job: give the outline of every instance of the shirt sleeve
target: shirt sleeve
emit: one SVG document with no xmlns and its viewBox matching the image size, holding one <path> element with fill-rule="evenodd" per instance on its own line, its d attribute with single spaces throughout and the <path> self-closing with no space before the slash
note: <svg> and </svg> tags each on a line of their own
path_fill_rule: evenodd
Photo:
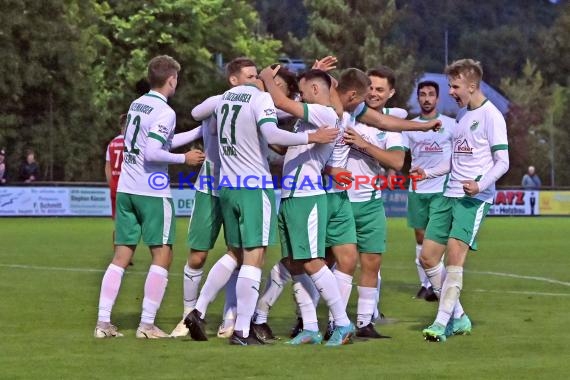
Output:
<svg viewBox="0 0 570 380">
<path fill-rule="evenodd" d="M 166 112 L 164 112 L 160 115 L 157 118 L 151 126 L 148 134 L 149 140 L 153 140 L 152 139 L 160 141 L 163 145 L 166 145 L 169 139 L 175 128 L 176 122 L 176 113 L 170 109 Z"/>
<path fill-rule="evenodd" d="M 304 111 L 304 120 L 318 128 L 326 126 L 331 127 L 336 127 L 338 123 L 339 119 L 336 113 L 333 108 L 324 106 L 319 104 L 311 104 L 303 103 Z"/>
<path fill-rule="evenodd" d="M 174 135 L 172 142 L 172 149 L 185 145 L 202 137 L 203 135 L 201 124 L 200 126 L 190 131 L 179 133 Z"/>
<path fill-rule="evenodd" d="M 396 132 L 386 132 L 386 150 L 391 151 L 397 150 L 401 151 L 405 151 L 405 147 L 403 145 L 402 133 Z"/>
<path fill-rule="evenodd" d="M 105 157 L 106 157 L 105 159 L 106 161 L 110 161 L 110 145 L 111 144 L 107 145 Z"/>
<path fill-rule="evenodd" d="M 409 136 L 407 132 L 402 132 L 401 134 L 401 138 L 402 146 L 406 151 L 410 150 L 410 147 Z"/>
<path fill-rule="evenodd" d="M 271 97 L 268 93 L 262 93 L 256 96 L 252 108 L 254 115 L 258 128 L 261 128 L 262 125 L 266 123 L 272 123 L 277 125 L 277 114 L 275 106 L 273 101 Z"/>
<path fill-rule="evenodd" d="M 404 109 L 396 107 L 392 108 L 385 108 L 385 114 L 389 115 L 403 119 L 407 118 L 408 114 L 408 112 Z"/>
<path fill-rule="evenodd" d="M 308 134 L 303 132 L 298 133 L 294 133 L 283 130 L 278 128 L 276 124 L 272 122 L 264 122 L 260 128 L 262 134 L 268 144 L 275 144 L 283 146 L 305 145 L 308 144 Z"/>
<path fill-rule="evenodd" d="M 197 121 L 202 121 L 206 119 L 211 116 L 214 112 L 217 105 L 222 98 L 222 95 L 216 95 L 211 97 L 210 97 L 205 100 L 201 103 L 193 108 L 191 112 L 192 117 Z"/>
<path fill-rule="evenodd" d="M 149 138 L 146 145 L 145 154 L 145 161 L 149 162 L 164 163 L 174 164 L 175 163 L 185 163 L 185 154 L 175 154 L 170 152 L 163 149 L 163 145 L 158 139 Z"/>
<path fill-rule="evenodd" d="M 492 154 L 493 153 L 499 150 L 508 150 L 508 140 L 507 135 L 506 124 L 505 120 L 501 114 L 497 110 L 496 114 L 494 111 L 487 119 L 486 125 L 487 131 L 487 135 Z"/>
</svg>

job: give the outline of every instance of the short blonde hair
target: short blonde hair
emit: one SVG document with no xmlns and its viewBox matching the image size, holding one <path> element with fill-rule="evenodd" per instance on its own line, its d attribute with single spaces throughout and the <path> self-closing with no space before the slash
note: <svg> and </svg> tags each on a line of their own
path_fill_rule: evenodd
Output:
<svg viewBox="0 0 570 380">
<path fill-rule="evenodd" d="M 181 69 L 180 64 L 173 58 L 167 55 L 155 56 L 157 57 L 152 58 L 148 65 L 148 80 L 150 84 L 151 88 L 158 88 L 163 86 L 166 82 L 168 78 L 177 74 Z"/>
<path fill-rule="evenodd" d="M 483 76 L 483 71 L 481 63 L 472 59 L 462 59 L 455 61 L 446 67 L 445 74 L 452 78 L 457 78 L 462 76 L 468 80 L 473 81 L 479 86 Z"/>
</svg>

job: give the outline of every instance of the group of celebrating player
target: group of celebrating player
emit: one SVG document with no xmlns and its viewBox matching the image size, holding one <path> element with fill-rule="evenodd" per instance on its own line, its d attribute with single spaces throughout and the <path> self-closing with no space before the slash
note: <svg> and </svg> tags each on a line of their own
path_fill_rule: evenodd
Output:
<svg viewBox="0 0 570 380">
<path fill-rule="evenodd" d="M 427 340 L 444 342 L 447 336 L 471 333 L 471 323 L 459 302 L 465 258 L 469 249 L 476 249 L 475 237 L 493 200 L 494 184 L 508 169 L 508 145 L 504 117 L 481 93 L 482 67 L 471 59 L 458 60 L 446 68 L 450 86 L 449 93 L 462 108 L 456 122 L 436 111 L 439 89 L 436 82 L 421 82 L 416 89 L 422 112 L 415 120 L 406 120 L 406 110 L 384 107 L 395 92 L 394 71 L 383 66 L 365 73 L 352 67 L 343 71 L 337 80 L 328 73 L 337 65 L 334 56 L 315 61 L 313 68 L 297 77 L 282 67 L 270 66 L 258 73 L 254 61 L 240 57 L 227 64 L 226 75 L 231 88 L 223 94 L 209 98 L 192 110 L 192 117 L 201 122 L 201 127 L 175 135 L 176 115 L 166 102 L 175 92 L 180 65 L 170 56 L 158 56 L 151 60 L 147 69 L 151 90 L 133 102 L 127 115 L 123 164 L 116 201 L 116 222 L 115 255 L 102 280 L 95 338 L 123 336 L 109 319 L 123 276 L 141 237 L 152 253 L 152 262 L 145 284 L 141 321 L 135 336 L 148 339 L 190 335 L 196 341 L 208 340 L 204 320 L 209 303 L 225 288 L 224 320 L 218 330 L 218 336 L 228 338 L 231 345 L 252 345 L 268 343 L 276 339 L 268 324 L 269 311 L 291 279 L 299 319 L 287 344 L 320 344 L 324 339 L 330 347 L 350 343 L 354 335 L 369 338 L 386 337 L 375 330 L 380 295 L 382 254 L 386 252 L 386 218 L 380 189 L 374 182 L 349 187 L 332 179 L 364 176 L 375 179 L 386 170 L 401 170 L 407 149 L 412 153 L 412 174 L 421 179 L 408 194 L 408 221 L 416 235 L 416 262 L 422 283 L 417 297 L 439 301 L 438 317 L 422 333 Z M 184 269 L 184 318 L 169 335 L 153 324 L 165 292 L 172 255 L 175 221 L 170 189 L 156 190 L 148 185 L 153 172 L 166 172 L 170 163 L 201 164 L 200 176 L 214 179 L 205 186 L 196 186 L 195 205 L 188 232 L 189 257 Z M 282 189 L 278 216 L 268 160 L 269 149 L 284 155 L 283 177 L 293 178 L 292 185 Z M 263 262 L 267 247 L 276 243 L 278 230 L 283 258 L 272 267 L 264 293 L 259 296 Z M 208 252 L 213 248 L 222 226 L 227 250 L 212 267 L 201 289 L 199 289 Z M 356 326 L 348 319 L 347 308 L 356 267 L 360 261 Z M 316 307 L 321 296 L 329 310 L 329 321 L 324 338 L 319 330 Z M 193 150 L 183 154 L 171 154 L 169 150 L 186 144 L 203 137 L 204 152 Z M 245 189 L 241 183 L 243 177 L 250 177 Z M 293 125 L 292 131 L 278 126 Z"/>
</svg>

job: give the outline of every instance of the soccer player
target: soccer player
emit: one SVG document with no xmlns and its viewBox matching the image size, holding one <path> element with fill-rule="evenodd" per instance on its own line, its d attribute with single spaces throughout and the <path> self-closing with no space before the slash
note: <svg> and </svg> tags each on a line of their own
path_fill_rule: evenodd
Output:
<svg viewBox="0 0 570 380">
<path fill-rule="evenodd" d="M 404 147 L 410 151 L 412 160 L 411 164 L 412 168 L 420 167 L 428 170 L 436 166 L 443 161 L 448 162 L 451 156 L 452 146 L 452 132 L 455 126 L 455 122 L 452 118 L 439 114 L 437 110 L 437 105 L 439 97 L 439 85 L 432 81 L 419 82 L 417 89 L 417 95 L 421 110 L 420 116 L 412 120 L 423 122 L 429 120 L 438 119 L 443 124 L 439 131 L 411 132 L 403 132 Z M 426 227 L 432 216 L 440 212 L 445 201 L 442 195 L 448 180 L 448 174 L 410 184 L 408 195 L 407 214 L 408 226 L 414 229 L 416 244 L 416 265 L 420 282 L 420 288 L 415 297 L 432 302 L 437 301 L 437 296 L 434 292 L 422 266 L 420 260 Z M 430 238 L 444 246 L 447 241 L 447 236 L 431 236 Z M 432 223 L 437 223 L 437 218 Z"/>
<path fill-rule="evenodd" d="M 115 221 L 116 209 L 116 197 L 118 184 L 123 160 L 124 142 L 124 131 L 127 118 L 127 114 L 120 114 L 119 121 L 120 134 L 111 140 L 107 147 L 106 152 L 105 174 L 108 185 L 110 189 L 110 194 L 112 210 L 112 220 Z M 113 243 L 115 239 L 115 230 L 113 230 Z"/>
<path fill-rule="evenodd" d="M 203 122 L 203 138 L 206 157 L 200 171 L 196 185 L 196 194 L 193 212 L 189 227 L 187 240 L 189 248 L 188 260 L 184 268 L 183 285 L 183 299 L 184 309 L 182 319 L 170 334 L 175 337 L 187 336 L 189 331 L 184 322 L 185 317 L 195 308 L 199 299 L 198 291 L 208 253 L 214 246 L 219 234 L 222 224 L 222 215 L 219 200 L 219 193 L 218 188 L 220 176 L 220 165 L 219 144 L 216 129 L 216 120 L 213 114 L 218 103 L 222 99 L 222 95 L 216 95 L 207 99 L 192 110 L 192 115 L 195 120 Z M 222 257 L 221 261 L 215 264 L 211 270 L 212 276 L 208 278 L 202 289 L 204 294 L 200 300 L 199 310 L 205 314 L 205 308 L 212 301 L 219 290 L 218 285 L 221 283 L 225 284 L 228 280 L 225 275 L 233 275 L 235 284 L 238 272 L 226 270 L 228 266 L 235 269 L 234 260 L 230 253 Z M 239 57 L 228 63 L 226 67 L 226 75 L 228 83 L 233 87 L 253 82 L 257 76 L 257 69 L 253 61 L 244 57 Z M 225 321 L 228 326 L 223 328 L 220 335 L 224 336 L 233 333 L 233 323 Z M 232 312 L 228 319 L 235 321 L 235 316 Z M 231 295 L 236 293 L 231 291 L 226 294 Z"/>
<path fill-rule="evenodd" d="M 378 338 L 384 337 L 374 329 L 373 322 L 380 314 L 377 307 L 379 299 L 381 279 L 380 272 L 382 255 L 385 251 L 386 229 L 386 219 L 380 192 L 376 188 L 388 185 L 386 183 L 365 184 L 358 180 L 348 191 L 355 222 L 358 249 L 361 266 L 361 275 L 358 289 L 357 326 L 356 335 L 361 337 Z M 369 179 L 376 178 L 383 173 L 382 165 L 390 169 L 400 169 L 403 164 L 404 153 L 401 142 L 401 134 L 396 132 L 380 132 L 376 129 L 357 122 L 345 135 L 345 140 L 350 140 L 351 146 L 348 158 L 347 168 L 351 175 Z M 366 106 L 383 114 L 395 114 L 404 119 L 408 113 L 402 109 L 385 109 L 386 102 L 394 95 L 395 75 L 389 67 L 381 66 L 368 72 L 370 86 L 366 99 Z M 379 220 L 372 224 L 370 220 Z"/>
<path fill-rule="evenodd" d="M 250 82 L 233 88 L 224 93 L 221 100 L 216 107 L 217 132 L 220 146 L 220 200 L 225 231 L 226 242 L 232 254 L 224 256 L 218 262 L 225 261 L 226 272 L 234 272 L 238 262 L 242 262 L 236 285 L 237 307 L 237 316 L 234 331 L 228 343 L 236 345 L 261 344 L 250 332 L 250 325 L 257 301 L 261 274 L 261 268 L 267 246 L 275 243 L 276 228 L 275 197 L 267 159 L 268 144 L 279 144 L 284 146 L 303 145 L 313 143 L 328 143 L 336 138 L 337 130 L 324 128 L 314 133 L 291 133 L 277 128 L 276 110 L 270 95 L 256 87 L 257 81 L 253 77 Z M 184 320 L 194 340 L 207 340 L 204 328 L 204 316 L 207 303 L 201 306 L 202 291 L 195 308 Z M 218 289 L 230 278 L 226 273 L 225 281 Z"/>
<path fill-rule="evenodd" d="M 351 145 L 347 168 L 356 180 L 348 190 L 350 200 L 355 222 L 358 248 L 361 270 L 358 289 L 357 322 L 356 335 L 360 337 L 373 338 L 380 338 L 384 337 L 375 330 L 372 321 L 378 302 L 378 292 L 382 257 L 386 250 L 386 241 L 387 229 L 385 212 L 381 195 L 381 189 L 386 186 L 388 179 L 382 179 L 382 167 L 400 170 L 403 165 L 405 155 L 401 140 L 401 134 L 396 132 L 380 132 L 376 129 L 357 122 L 354 127 L 347 130 L 344 137 L 346 143 Z"/>
<path fill-rule="evenodd" d="M 406 110 L 399 108 L 387 108 L 386 103 L 396 94 L 396 79 L 394 71 L 389 67 L 381 65 L 374 69 L 369 70 L 367 73 L 371 82 L 369 91 L 365 103 L 366 107 L 376 111 L 381 114 L 394 116 L 401 119 L 405 119 L 408 114 Z M 379 318 L 383 318 L 383 314 L 380 312 L 379 308 L 382 280 L 380 270 L 378 273 L 376 307 L 374 311 L 371 326 L 357 332 L 359 336 L 369 333 L 371 335 L 377 338 L 380 336 L 373 329 L 374 322 Z M 388 189 L 393 189 L 393 184 L 392 177 L 396 172 L 392 167 L 388 167 L 385 171 L 386 176 L 388 181 L 386 185 Z M 390 153 L 395 155 L 398 153 Z"/>
<path fill-rule="evenodd" d="M 172 243 L 174 239 L 175 224 L 174 209 L 169 186 L 164 186 L 168 164 L 183 163 L 191 166 L 199 164 L 204 160 L 204 154 L 199 151 L 191 151 L 184 154 L 173 154 L 168 150 L 188 143 L 196 138 L 201 128 L 174 136 L 177 115 L 167 103 L 168 98 L 174 95 L 180 69 L 179 63 L 171 57 L 163 55 L 152 58 L 148 65 L 148 78 L 152 90 L 131 103 L 127 116 L 125 142 L 124 160 L 118 186 L 117 199 L 115 254 L 103 277 L 100 294 L 98 319 L 94 332 L 95 338 L 118 337 L 123 335 L 111 322 L 111 312 L 119 291 L 123 274 L 133 256 L 141 236 L 150 249 L 152 261 L 144 288 L 141 321 L 136 332 L 136 338 L 156 339 L 170 337 L 153 323 L 166 289 L 168 272 L 172 257 Z"/>
<path fill-rule="evenodd" d="M 284 183 L 278 224 L 281 238 L 282 256 L 290 259 L 289 266 L 293 281 L 294 294 L 304 322 L 303 331 L 287 343 L 295 345 L 302 344 L 321 344 L 322 336 L 319 331 L 315 306 L 307 289 L 316 287 L 326 302 L 333 316 L 336 327 L 327 345 L 340 345 L 349 342 L 355 328 L 346 315 L 346 308 L 337 285 L 337 280 L 324 261 L 327 220 L 327 197 L 322 185 L 321 174 L 334 149 L 336 142 L 329 144 L 291 147 L 287 150 L 283 171 L 283 178 L 294 180 L 289 185 Z M 277 107 L 299 118 L 296 128 L 297 132 L 314 131 L 321 126 L 340 124 L 336 110 L 332 107 L 330 94 L 331 80 L 326 72 L 319 70 L 311 70 L 301 76 L 299 82 L 300 93 L 304 102 L 300 103 L 287 98 L 277 87 L 270 76 L 271 72 L 267 68 L 259 75 L 274 99 Z"/>
<path fill-rule="evenodd" d="M 453 147 L 451 162 L 445 160 L 437 167 L 430 170 L 419 168 L 414 172 L 424 178 L 434 178 L 446 173 L 451 169 L 449 182 L 444 192 L 446 203 L 440 210 L 448 220 L 446 228 L 439 231 L 431 231 L 431 219 L 427 226 L 420 260 L 436 294 L 441 290 L 438 312 L 434 323 L 422 331 L 426 340 L 442 342 L 450 335 L 470 334 L 472 327 L 471 322 L 458 303 L 463 283 L 463 269 L 469 250 L 477 250 L 476 236 L 493 201 L 496 181 L 508 170 L 509 165 L 507 133 L 505 120 L 499 110 L 485 97 L 480 88 L 483 72 L 481 64 L 471 59 L 461 59 L 448 66 L 445 71 L 449 79 L 449 93 L 463 109 L 458 113 L 455 126 L 452 131 Z M 430 240 L 430 236 L 437 233 L 448 234 L 449 238 L 446 245 Z M 440 261 L 446 249 L 446 268 Z M 434 226 L 434 230 L 440 226 Z"/>
</svg>

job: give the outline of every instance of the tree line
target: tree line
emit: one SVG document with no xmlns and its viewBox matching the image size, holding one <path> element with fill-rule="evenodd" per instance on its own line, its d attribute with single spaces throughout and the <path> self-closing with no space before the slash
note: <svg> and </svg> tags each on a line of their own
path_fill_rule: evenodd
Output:
<svg viewBox="0 0 570 380">
<path fill-rule="evenodd" d="M 426 71 L 442 72 L 447 61 L 470 56 L 481 61 L 485 71 L 484 79 L 510 99 L 512 105 L 507 118 L 510 143 L 511 167 L 501 184 L 518 185 L 527 165 L 535 165 L 545 184 L 551 183 L 549 174 L 554 163 L 555 184 L 570 186 L 570 89 L 570 4 L 566 1 L 551 2 L 547 0 L 520 1 L 380 0 L 273 0 L 269 1 L 177 0 L 153 0 L 138 2 L 87 0 L 52 0 L 39 2 L 28 0 L 6 0 L 0 18 L 0 47 L 3 57 L 0 73 L 0 148 L 6 148 L 9 178 L 14 176 L 27 148 L 35 149 L 44 180 L 102 181 L 105 144 L 119 132 L 118 117 L 135 97 L 146 90 L 145 70 L 148 59 L 157 54 L 170 54 L 183 64 L 177 93 L 170 103 L 178 114 L 178 130 L 185 130 L 194 126 L 189 114 L 191 107 L 209 95 L 223 91 L 226 86 L 220 63 L 242 55 L 250 56 L 261 66 L 274 62 L 283 54 L 311 62 L 322 55 L 335 54 L 339 59 L 339 67 L 371 68 L 382 63 L 396 69 L 398 85 L 393 105 L 404 106 L 419 74 Z"/>
</svg>

